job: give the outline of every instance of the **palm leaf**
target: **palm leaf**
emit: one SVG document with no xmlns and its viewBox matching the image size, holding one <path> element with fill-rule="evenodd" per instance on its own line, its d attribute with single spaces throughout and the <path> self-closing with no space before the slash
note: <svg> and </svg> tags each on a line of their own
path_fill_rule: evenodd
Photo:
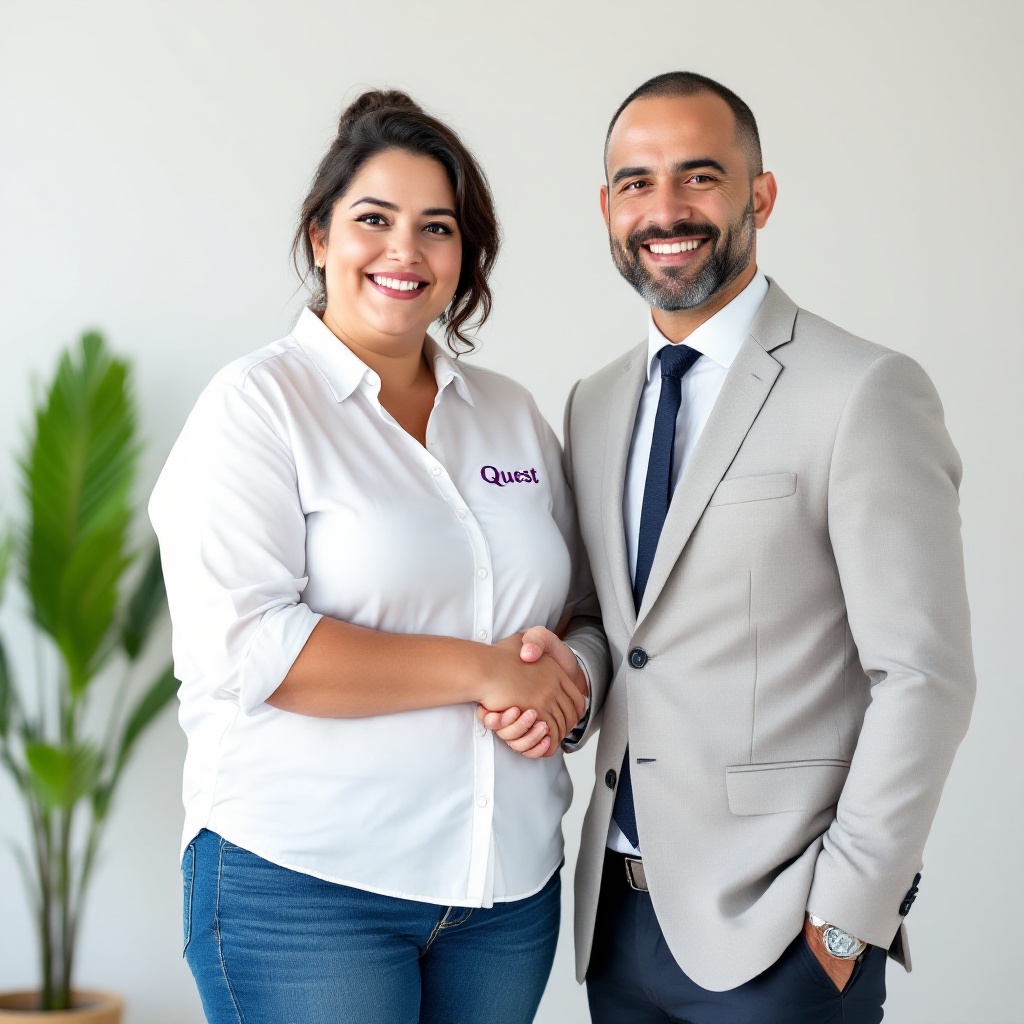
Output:
<svg viewBox="0 0 1024 1024">
<path fill-rule="evenodd" d="M 6 579 L 9 566 L 9 560 L 12 548 L 13 540 L 13 536 L 9 531 L 5 531 L 0 537 L 0 602 L 2 602 L 4 594 Z"/>
<path fill-rule="evenodd" d="M 106 650 L 103 641 L 115 617 L 119 579 L 128 563 L 127 534 L 131 511 L 130 498 L 138 447 L 134 440 L 135 417 L 128 391 L 128 364 L 111 357 L 99 334 L 85 334 L 76 354 L 63 353 L 53 384 L 35 413 L 35 428 L 22 469 L 24 488 L 31 512 L 26 540 L 25 583 L 35 620 L 56 642 L 66 660 L 73 694 L 78 697 L 96 671 Z"/>
<path fill-rule="evenodd" d="M 154 547 L 140 580 L 128 603 L 122 631 L 122 645 L 130 660 L 135 661 L 144 647 L 156 618 L 165 604 L 165 592 L 160 559 L 158 548 Z"/>
<path fill-rule="evenodd" d="M 33 788 L 45 808 L 52 810 L 69 810 L 81 799 L 92 792 L 97 785 L 102 771 L 102 760 L 95 748 L 85 743 L 70 747 L 60 747 L 36 741 L 26 746 L 25 755 Z"/>
<path fill-rule="evenodd" d="M 2 641 L 0 641 L 0 747 L 1 749 L 10 730 L 12 719 L 15 713 L 16 703 L 16 697 L 9 673 L 6 655 Z"/>
<path fill-rule="evenodd" d="M 9 732 L 16 699 L 9 673 L 5 650 L 1 639 L 0 641 L 0 744 L 2 744 Z M 12 539 L 10 534 L 6 534 L 0 538 L 0 601 L 2 601 L 9 562 L 9 557 Z"/>
<path fill-rule="evenodd" d="M 154 681 L 135 707 L 124 727 L 115 764 L 115 773 L 118 774 L 129 758 L 138 739 L 167 704 L 175 698 L 179 684 L 173 673 L 173 665 L 168 665 L 160 676 Z"/>
<path fill-rule="evenodd" d="M 173 666 L 168 665 L 162 674 L 154 681 L 135 707 L 125 724 L 114 760 L 114 768 L 110 778 L 96 789 L 93 795 L 94 817 L 100 822 L 106 817 L 114 791 L 118 783 L 121 773 L 128 761 L 139 738 L 164 708 L 175 698 L 179 684 L 173 673 Z"/>
</svg>

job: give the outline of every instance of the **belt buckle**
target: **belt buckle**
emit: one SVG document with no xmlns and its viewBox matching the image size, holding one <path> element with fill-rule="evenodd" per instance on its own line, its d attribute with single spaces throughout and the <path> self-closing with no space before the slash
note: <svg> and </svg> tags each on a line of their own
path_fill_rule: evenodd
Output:
<svg viewBox="0 0 1024 1024">
<path fill-rule="evenodd" d="M 642 859 L 628 856 L 624 856 L 624 861 L 627 880 L 631 888 L 635 891 L 647 893 L 649 891 Z"/>
</svg>

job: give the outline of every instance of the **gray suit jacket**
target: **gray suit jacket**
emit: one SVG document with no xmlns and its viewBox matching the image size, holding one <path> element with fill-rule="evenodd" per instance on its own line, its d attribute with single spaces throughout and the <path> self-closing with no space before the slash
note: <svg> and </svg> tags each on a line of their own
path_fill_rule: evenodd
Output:
<svg viewBox="0 0 1024 1024">
<path fill-rule="evenodd" d="M 922 851 L 951 761 L 968 724 L 975 686 L 958 511 L 961 465 L 943 424 L 941 404 L 927 376 L 912 359 L 856 338 L 796 306 L 773 281 L 674 495 L 639 615 L 633 609 L 622 514 L 624 470 L 646 366 L 646 342 L 575 387 L 566 410 L 566 461 L 612 657 L 611 684 L 597 672 L 586 738 L 600 727 L 595 787 L 586 817 L 576 879 L 576 969 L 582 982 L 589 959 L 613 790 L 605 782 L 609 768 L 618 772 L 628 741 L 637 820 L 654 908 L 673 956 L 690 978 L 711 991 L 736 987 L 771 966 L 801 929 L 806 909 L 883 948 L 910 969 L 899 907 L 922 864 Z M 644 668 L 632 668 L 627 654 L 637 647 L 649 655 Z"/>
</svg>

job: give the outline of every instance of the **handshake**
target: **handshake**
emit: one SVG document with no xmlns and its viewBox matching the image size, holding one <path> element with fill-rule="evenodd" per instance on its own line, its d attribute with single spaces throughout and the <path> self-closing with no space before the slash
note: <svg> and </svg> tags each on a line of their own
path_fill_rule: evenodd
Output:
<svg viewBox="0 0 1024 1024">
<path fill-rule="evenodd" d="M 484 693 L 477 711 L 480 722 L 493 731 L 513 749 L 528 758 L 536 759 L 554 754 L 566 737 L 578 724 L 585 712 L 588 687 L 586 675 L 572 650 L 552 631 L 539 625 L 506 638 L 490 648 L 490 662 L 485 677 Z"/>
</svg>

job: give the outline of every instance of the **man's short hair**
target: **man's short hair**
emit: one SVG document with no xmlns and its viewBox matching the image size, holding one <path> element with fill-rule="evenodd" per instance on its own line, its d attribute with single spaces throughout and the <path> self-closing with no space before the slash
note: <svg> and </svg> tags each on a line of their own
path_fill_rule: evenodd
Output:
<svg viewBox="0 0 1024 1024">
<path fill-rule="evenodd" d="M 734 114 L 738 139 L 747 153 L 751 176 L 762 173 L 763 169 L 759 132 L 755 118 L 749 106 L 734 92 L 714 80 L 693 72 L 677 71 L 664 73 L 651 78 L 634 90 L 619 106 L 609 124 L 605 142 L 605 160 L 607 160 L 608 145 L 613 128 L 625 108 L 635 100 L 648 97 L 686 97 L 708 92 L 718 96 L 726 102 Z"/>
</svg>

